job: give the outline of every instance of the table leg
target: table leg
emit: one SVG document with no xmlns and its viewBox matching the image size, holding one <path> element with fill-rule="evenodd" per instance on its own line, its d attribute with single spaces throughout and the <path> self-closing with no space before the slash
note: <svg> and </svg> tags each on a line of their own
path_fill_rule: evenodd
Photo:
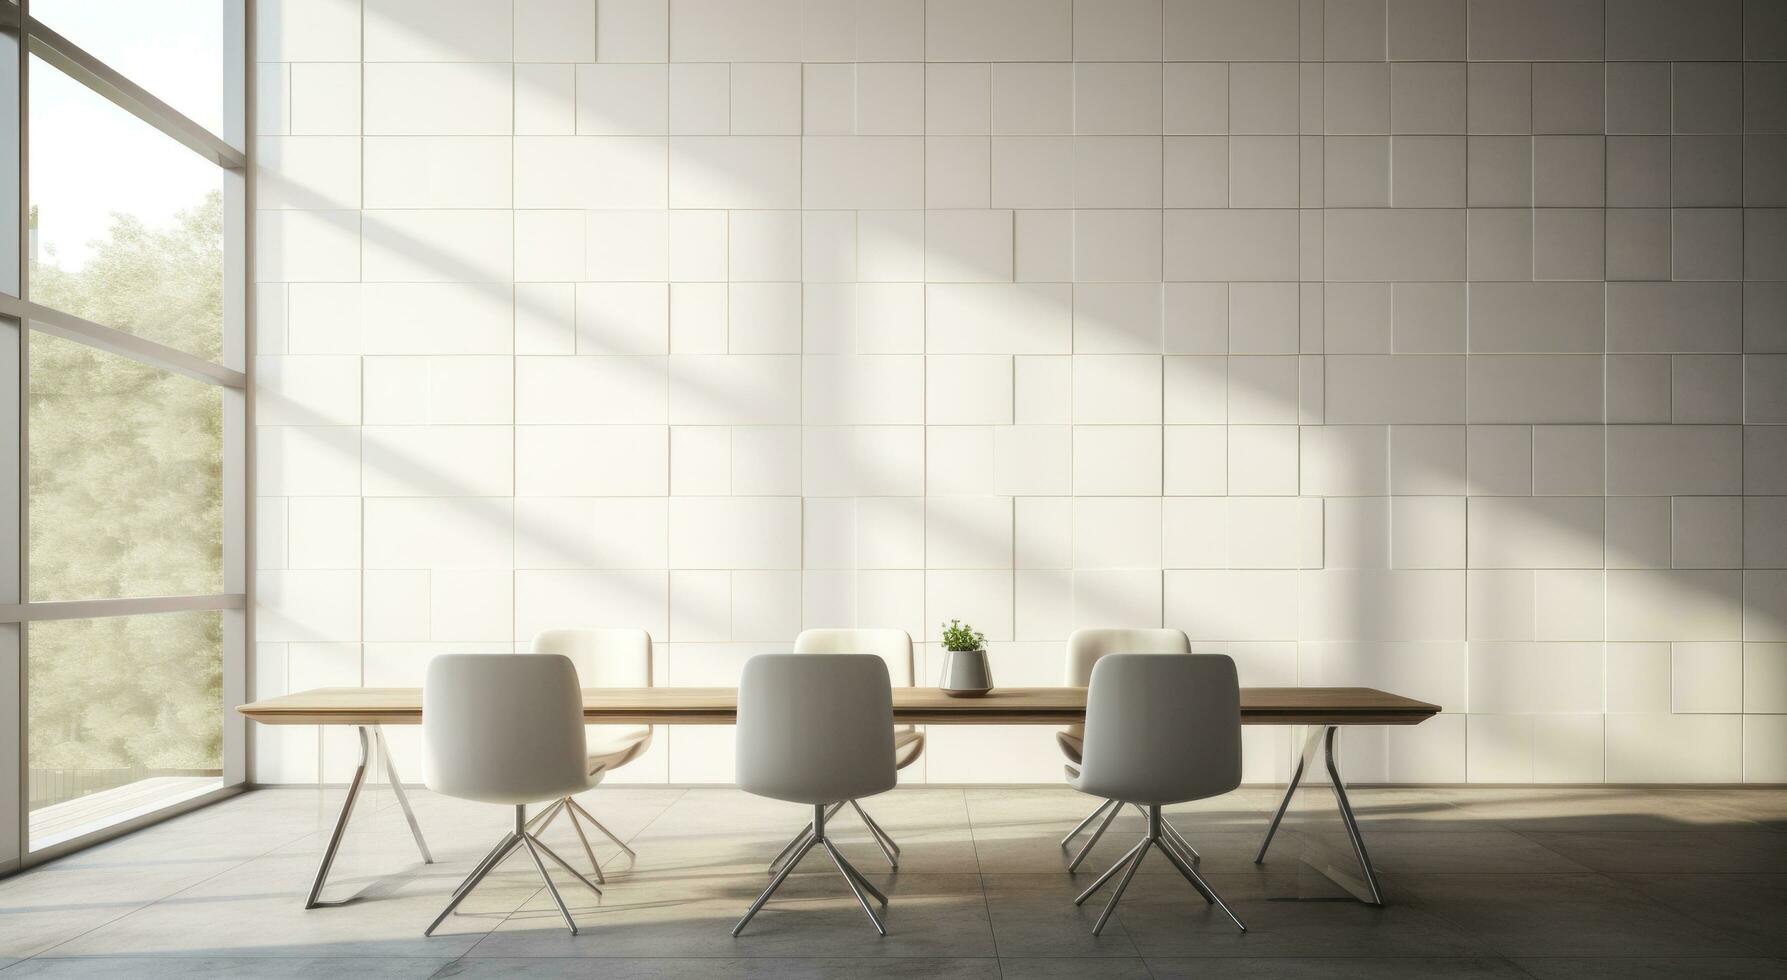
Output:
<svg viewBox="0 0 1787 980">
<path fill-rule="evenodd" d="M 1304 762 L 1308 752 L 1308 745 L 1299 756 L 1285 793 L 1270 822 L 1254 863 L 1259 864 L 1264 862 L 1266 853 L 1299 786 L 1304 769 Z"/>
<path fill-rule="evenodd" d="M 320 896 L 343 838 L 364 780 L 369 759 L 369 735 L 367 726 L 358 726 L 360 757 L 349 784 L 346 795 L 305 904 L 306 910 L 345 904 L 352 899 L 330 902 L 321 901 Z"/>
<path fill-rule="evenodd" d="M 1358 869 L 1358 876 L 1329 864 L 1319 865 L 1309 862 L 1318 871 L 1366 904 L 1380 907 L 1385 903 L 1339 769 L 1336 749 L 1339 727 L 1333 725 L 1313 726 L 1301 752 L 1284 797 L 1273 817 L 1255 860 L 1256 864 L 1263 863 L 1268 848 L 1305 774 L 1319 756 L 1322 769 L 1326 774 Z"/>
<path fill-rule="evenodd" d="M 364 786 L 373 748 L 375 743 L 389 783 L 398 801 L 425 863 L 434 863 L 410 805 L 398 774 L 392 765 L 387 745 L 381 729 L 375 725 L 357 726 L 360 755 L 330 837 L 305 903 L 305 909 L 341 906 L 354 901 L 354 897 L 332 901 L 323 901 L 320 897 L 340 847 L 360 793 Z"/>
<path fill-rule="evenodd" d="M 1325 763 L 1339 810 L 1361 873 L 1362 881 L 1369 894 L 1369 899 L 1350 883 L 1336 878 L 1335 880 L 1368 904 L 1381 907 L 1384 902 L 1363 838 L 1339 771 L 1335 749 L 1339 729 L 1335 726 L 1327 726 L 1325 741 Z"/>
<path fill-rule="evenodd" d="M 422 857 L 424 863 L 430 864 L 434 862 L 409 802 L 400 777 L 391 759 L 387 742 L 380 726 L 374 726 L 373 732 L 379 748 L 382 762 L 388 782 L 397 800 Z"/>
</svg>

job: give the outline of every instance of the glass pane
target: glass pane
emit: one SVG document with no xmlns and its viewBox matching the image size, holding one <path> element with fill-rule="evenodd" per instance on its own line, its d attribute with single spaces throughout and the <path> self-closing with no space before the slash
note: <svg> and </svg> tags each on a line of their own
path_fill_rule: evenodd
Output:
<svg viewBox="0 0 1787 980">
<path fill-rule="evenodd" d="M 177 111 L 241 148 L 239 127 L 227 124 L 226 93 L 239 86 L 242 67 L 240 0 L 33 0 L 29 10 L 33 17 L 145 89 Z"/>
<path fill-rule="evenodd" d="M 219 593 L 222 589 L 222 389 L 36 330 L 29 335 L 29 592 L 32 600 Z"/>
<path fill-rule="evenodd" d="M 19 156 L 18 69 L 19 47 L 17 34 L 0 32 L 0 290 L 12 296 L 19 296 L 18 267 L 18 166 Z"/>
<path fill-rule="evenodd" d="M 207 611 L 92 619 L 32 622 L 28 627 L 29 714 L 29 847 L 38 849 L 171 804 L 222 785 L 222 613 Z"/>
<path fill-rule="evenodd" d="M 29 66 L 30 182 L 29 293 L 39 303 L 215 361 L 222 356 L 223 250 L 223 170 L 33 56 Z"/>
</svg>

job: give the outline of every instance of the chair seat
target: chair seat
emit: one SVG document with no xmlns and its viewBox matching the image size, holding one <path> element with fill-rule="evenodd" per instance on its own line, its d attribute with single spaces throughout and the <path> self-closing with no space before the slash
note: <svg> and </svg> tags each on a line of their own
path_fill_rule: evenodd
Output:
<svg viewBox="0 0 1787 980">
<path fill-rule="evenodd" d="M 589 726 L 586 737 L 587 771 L 592 776 L 611 771 L 635 760 L 648 749 L 652 738 L 652 729 L 648 727 L 614 726 Z"/>
<path fill-rule="evenodd" d="M 924 734 L 915 730 L 912 726 L 897 726 L 894 731 L 894 754 L 896 770 L 905 768 L 918 759 L 922 754 L 925 742 Z"/>
<path fill-rule="evenodd" d="M 1063 753 L 1072 763 L 1079 764 L 1083 759 L 1083 726 L 1074 726 L 1056 733 L 1057 742 Z"/>
</svg>

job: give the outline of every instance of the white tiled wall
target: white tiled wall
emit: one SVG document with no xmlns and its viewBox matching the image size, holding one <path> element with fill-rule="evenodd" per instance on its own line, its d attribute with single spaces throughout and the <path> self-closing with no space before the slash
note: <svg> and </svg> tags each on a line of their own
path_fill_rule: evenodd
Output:
<svg viewBox="0 0 1787 980">
<path fill-rule="evenodd" d="M 662 683 L 731 684 L 749 654 L 783 648 L 803 626 L 896 626 L 928 640 L 953 616 L 985 630 L 1004 683 L 1051 683 L 1074 627 L 1170 625 L 1237 659 L 1247 684 L 1371 684 L 1441 703 L 1446 714 L 1413 730 L 1355 732 L 1347 744 L 1354 779 L 1437 781 L 1787 781 L 1787 5 L 1760 0 L 262 0 L 259 52 L 259 695 L 328 683 L 417 684 L 432 653 L 513 649 L 547 626 L 644 625 L 657 639 Z M 1052 781 L 1058 759 L 1047 730 L 939 730 L 914 780 Z M 695 783 L 729 778 L 729 731 L 674 731 L 620 778 Z M 338 778 L 350 747 L 336 732 L 262 730 L 259 779 Z M 1283 776 L 1290 735 L 1262 728 L 1247 734 L 1249 779 Z"/>
</svg>

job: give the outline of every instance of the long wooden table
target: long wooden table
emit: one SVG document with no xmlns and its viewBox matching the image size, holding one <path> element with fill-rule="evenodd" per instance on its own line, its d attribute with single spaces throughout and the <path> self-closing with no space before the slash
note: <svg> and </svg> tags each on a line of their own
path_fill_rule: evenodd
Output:
<svg viewBox="0 0 1787 980">
<path fill-rule="evenodd" d="M 1376 906 L 1384 901 L 1339 770 L 1336 746 L 1340 727 L 1356 725 L 1417 725 L 1440 711 L 1436 705 L 1369 688 L 1335 687 L 1327 688 L 1244 688 L 1241 692 L 1241 721 L 1247 725 L 1301 725 L 1311 727 L 1286 792 L 1271 820 L 1255 862 L 1261 863 L 1305 774 L 1324 776 L 1331 789 L 1358 872 L 1327 862 L 1310 864 L 1360 899 Z M 305 907 L 344 904 L 320 900 L 375 749 L 425 862 L 433 860 L 391 761 L 382 726 L 421 724 L 423 706 L 420 688 L 322 688 L 251 702 L 237 710 L 260 725 L 350 725 L 359 728 L 360 758 Z M 999 688 L 980 698 L 954 698 L 935 688 L 894 688 L 894 720 L 901 724 L 1070 726 L 1084 721 L 1086 689 L 1070 687 Z M 584 719 L 593 724 L 725 725 L 736 723 L 737 693 L 733 688 L 587 688 L 583 690 Z"/>
</svg>

